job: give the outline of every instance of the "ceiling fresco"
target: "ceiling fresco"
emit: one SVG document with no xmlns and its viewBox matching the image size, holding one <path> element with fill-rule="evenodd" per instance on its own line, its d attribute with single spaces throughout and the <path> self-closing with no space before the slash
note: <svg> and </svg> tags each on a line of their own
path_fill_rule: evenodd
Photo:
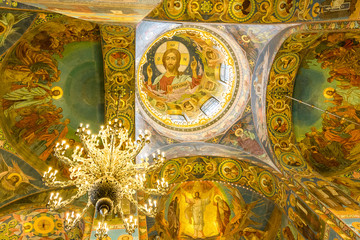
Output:
<svg viewBox="0 0 360 240">
<path fill-rule="evenodd" d="M 244 56 L 235 57 L 233 48 L 219 34 L 212 30 L 195 26 L 185 26 L 167 32 L 158 37 L 147 49 L 140 60 L 138 71 L 138 94 L 139 102 L 145 111 L 144 117 L 151 123 L 156 124 L 156 128 L 161 130 L 174 139 L 182 140 L 189 139 L 191 134 L 192 140 L 198 140 L 210 137 L 223 129 L 240 115 L 245 106 L 248 95 L 249 70 Z M 234 111 L 235 105 L 238 110 Z M 215 122 L 217 123 L 214 129 Z"/>
<path fill-rule="evenodd" d="M 237 122 L 232 123 L 233 127 L 227 124 L 224 128 L 227 128 L 226 132 L 217 131 L 220 133 L 212 137 L 208 133 L 206 136 L 208 145 L 197 142 L 193 142 L 194 138 L 193 135 L 186 135 L 180 138 L 183 132 L 178 132 L 175 139 L 167 130 L 159 132 L 159 128 L 153 124 L 149 125 L 142 118 L 148 116 L 143 112 L 136 117 L 136 125 L 141 129 L 147 129 L 151 131 L 153 141 L 144 152 L 152 152 L 159 148 L 171 157 L 177 157 L 183 153 L 182 148 L 186 148 L 185 154 L 188 156 L 200 151 L 203 154 L 214 155 L 214 151 L 219 152 L 225 156 L 235 156 L 243 151 L 255 156 L 270 165 L 275 166 L 272 161 L 263 150 L 255 128 L 250 102 L 246 99 L 247 105 L 240 101 L 236 104 L 240 106 L 234 108 L 230 114 L 239 114 L 240 118 Z M 235 40 L 234 44 L 238 44 L 244 52 L 246 58 L 249 63 L 250 75 L 255 66 L 255 63 L 259 53 L 269 39 L 268 36 L 273 36 L 290 25 L 277 25 L 269 28 L 261 25 L 243 26 L 230 25 L 225 27 L 221 26 L 217 26 L 217 30 L 226 34 L 230 38 Z M 161 32 L 167 31 L 171 31 L 171 29 L 180 28 L 181 24 L 171 23 L 149 22 L 143 22 L 138 26 L 137 43 L 137 64 L 139 64 L 140 60 L 144 55 L 138 54 L 147 51 L 153 39 L 157 39 Z M 245 96 L 248 95 L 250 83 L 247 83 Z M 226 148 L 214 145 L 215 144 L 226 145 Z M 215 128 L 220 127 L 217 121 L 214 125 Z M 189 142 L 183 144 L 179 145 L 180 141 Z M 243 108 L 243 112 L 237 110 Z"/>
<path fill-rule="evenodd" d="M 359 155 L 360 130 L 359 86 L 360 22 L 351 20 L 360 20 L 360 2 L 355 0 L 239 0 L 165 0 L 158 5 L 159 1 L 62 1 L 58 0 L 20 1 L 2 0 L 0 7 L 0 239 L 93 239 L 100 218 L 92 206 L 74 230 L 64 231 L 64 211 L 79 212 L 85 206 L 87 195 L 75 201 L 67 208 L 57 211 L 46 210 L 49 193 L 59 189 L 66 199 L 74 194 L 76 188 L 49 189 L 42 184 L 41 174 L 50 166 L 60 170 L 62 180 L 70 175 L 66 166 L 51 154 L 57 140 L 65 138 L 72 143 L 66 154 L 71 155 L 75 146 L 81 146 L 74 132 L 80 122 L 89 123 L 95 132 L 104 121 L 118 117 L 129 130 L 130 137 L 136 138 L 136 131 L 148 129 L 151 133 L 151 144 L 138 156 L 150 155 L 158 149 L 165 152 L 167 160 L 162 167 L 149 174 L 147 184 L 153 187 L 158 179 L 164 178 L 171 184 L 167 196 L 158 199 L 159 211 L 154 219 L 138 214 L 139 227 L 132 236 L 127 234 L 123 223 L 116 214 L 107 219 L 110 239 L 127 240 L 201 240 L 306 240 L 360 240 L 360 180 Z M 136 199 L 143 204 L 148 200 L 148 195 L 139 192 Z M 128 213 L 136 213 L 135 207 L 128 203 L 125 208 Z"/>
<path fill-rule="evenodd" d="M 71 239 L 73 240 L 82 238 L 84 230 L 84 223 L 81 223 L 78 228 L 76 228 L 70 232 L 65 232 L 63 224 L 63 219 L 66 213 L 58 214 L 49 213 L 47 209 L 26 209 L 7 215 L 1 217 L 1 228 L 0 237 L 17 240 L 18 239 L 30 239 L 39 240 L 51 236 L 52 239 L 56 239 L 60 240 Z"/>
<path fill-rule="evenodd" d="M 248 153 L 261 159 L 267 157 L 265 152 L 259 143 L 255 130 L 252 115 L 250 111 L 250 105 L 248 105 L 247 109 L 244 113 L 240 120 L 234 124 L 228 132 L 219 140 L 219 144 L 223 144 L 225 145 L 238 147 L 244 151 Z"/>
<path fill-rule="evenodd" d="M 357 156 L 353 159 L 358 141 L 355 137 L 357 129 L 356 110 L 356 91 L 357 87 L 353 85 L 355 80 L 353 72 L 357 65 L 349 63 L 357 58 L 357 31 L 352 30 L 359 25 L 350 22 L 341 24 L 351 29 L 344 33 L 340 25 L 312 25 L 302 32 L 293 33 L 282 45 L 272 65 L 267 90 L 267 121 L 268 131 L 273 150 L 280 164 L 287 171 L 293 175 L 296 180 L 302 182 L 307 189 L 329 208 L 331 213 L 338 215 L 341 221 L 348 222 L 348 229 L 355 229 L 351 220 L 359 211 L 357 181 L 353 176 L 354 169 L 358 169 L 357 162 Z M 328 26 L 332 28 L 321 33 L 310 30 L 319 27 L 325 28 Z M 314 88 L 306 88 L 310 82 Z M 347 109 L 353 110 L 354 114 L 349 114 Z M 326 154 L 332 150 L 331 156 Z M 331 30 L 338 28 L 338 31 Z"/>
<path fill-rule="evenodd" d="M 96 129 L 104 119 L 103 98 L 103 83 L 101 51 L 99 40 L 99 31 L 94 24 L 68 18 L 55 18 L 55 19 L 40 25 L 24 36 L 14 47 L 3 61 L 1 79 L 4 84 L 1 90 L 2 108 L 1 121 L 5 135 L 16 136 L 9 140 L 19 154 L 28 158 L 28 162 L 39 170 L 46 170 L 48 162 L 53 166 L 58 164 L 51 154 L 52 148 L 59 139 L 66 137 L 72 140 L 74 149 L 77 139 L 75 135 L 75 130 L 80 123 L 86 119 Z M 67 175 L 65 170 L 61 173 Z"/>
<path fill-rule="evenodd" d="M 357 114 L 357 110 L 360 103 L 357 92 L 359 85 L 356 72 L 358 67 L 359 49 L 358 43 L 360 36 L 356 33 L 337 32 L 335 33 L 330 33 L 326 36 L 322 35 L 323 40 L 315 44 L 305 55 L 299 68 L 299 72 L 295 80 L 294 97 L 308 103 L 316 106 L 321 109 L 325 110 L 330 114 L 324 114 L 324 111 L 312 109 L 305 105 L 294 103 L 293 112 L 296 139 L 302 152 L 309 164 L 319 172 L 325 175 L 334 175 L 358 168 L 359 155 L 358 146 L 359 140 L 357 132 L 360 125 L 360 120 Z M 316 76 L 316 81 L 311 82 L 316 89 L 322 89 L 323 96 L 319 97 L 318 91 L 315 93 L 311 91 L 304 91 L 302 85 L 307 85 L 313 78 L 309 76 Z M 306 118 L 298 113 L 307 111 Z"/>
<path fill-rule="evenodd" d="M 253 116 L 254 126 L 259 140 L 262 145 L 269 156 L 273 159 L 273 152 L 270 146 L 270 142 L 268 136 L 266 122 L 266 99 L 265 95 L 266 91 L 266 87 L 268 82 L 268 77 L 270 70 L 271 63 L 273 62 L 275 56 L 271 52 L 277 52 L 281 46 L 282 42 L 292 33 L 293 29 L 285 29 L 281 32 L 276 35 L 268 42 L 259 55 L 259 59 L 264 59 L 257 63 L 254 70 L 252 77 L 251 92 L 251 105 Z M 279 165 L 276 161 L 273 160 L 274 164 Z M 285 108 L 284 104 L 281 108 Z"/>
<path fill-rule="evenodd" d="M 228 24 L 230 25 L 225 25 L 224 29 L 230 34 L 246 53 L 246 58 L 248 59 L 249 65 L 253 72 L 258 57 L 266 43 L 271 39 L 275 37 L 279 32 L 290 26 L 294 26 L 294 24 L 268 25 L 255 25 L 257 24 L 251 25 L 235 25 Z"/>
<path fill-rule="evenodd" d="M 23 4 L 17 1 L 11 0 L 3 0 L 0 2 L 0 6 L 3 8 L 10 9 L 18 9 L 35 10 L 41 10 L 37 8 L 29 5 Z"/>
</svg>

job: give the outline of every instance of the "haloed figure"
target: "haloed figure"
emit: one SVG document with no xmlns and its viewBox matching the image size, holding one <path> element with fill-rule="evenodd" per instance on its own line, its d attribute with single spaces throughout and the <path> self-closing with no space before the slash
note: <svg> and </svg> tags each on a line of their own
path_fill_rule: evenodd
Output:
<svg viewBox="0 0 360 240">
<path fill-rule="evenodd" d="M 186 211 L 186 215 L 189 220 L 190 224 L 192 224 L 194 228 L 194 238 L 201 238 L 205 237 L 204 232 L 203 234 L 204 223 L 204 214 L 206 206 L 210 203 L 210 199 L 206 198 L 207 199 L 201 199 L 200 194 L 199 192 L 195 192 L 195 195 L 193 199 L 188 199 L 184 194 L 186 202 L 190 205 L 189 206 L 185 211 Z"/>
<path fill-rule="evenodd" d="M 193 88 L 200 84 L 201 76 L 197 76 L 197 66 L 198 64 L 194 56 L 194 58 L 190 65 L 192 72 L 192 76 L 185 75 L 179 71 L 181 56 L 180 52 L 176 49 L 171 48 L 166 51 L 163 55 L 162 59 L 163 65 L 166 70 L 166 72 L 158 76 L 152 81 L 153 72 L 150 63 L 147 69 L 148 80 L 147 83 L 148 87 L 154 90 L 156 90 L 166 94 L 173 92 L 173 86 L 178 84 L 187 83 L 190 85 L 190 88 Z"/>
</svg>

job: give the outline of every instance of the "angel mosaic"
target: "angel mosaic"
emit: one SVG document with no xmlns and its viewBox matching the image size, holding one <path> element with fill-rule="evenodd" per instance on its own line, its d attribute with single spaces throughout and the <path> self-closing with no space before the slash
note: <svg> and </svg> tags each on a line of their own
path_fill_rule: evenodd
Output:
<svg viewBox="0 0 360 240">
<path fill-rule="evenodd" d="M 34 190 L 40 189 L 29 181 L 36 179 L 24 173 L 16 162 L 12 161 L 12 166 L 7 165 L 4 159 L 2 154 L 0 154 L 0 198 L 2 202 L 3 202 L 16 196 L 17 195 L 24 195 L 29 193 Z"/>
</svg>

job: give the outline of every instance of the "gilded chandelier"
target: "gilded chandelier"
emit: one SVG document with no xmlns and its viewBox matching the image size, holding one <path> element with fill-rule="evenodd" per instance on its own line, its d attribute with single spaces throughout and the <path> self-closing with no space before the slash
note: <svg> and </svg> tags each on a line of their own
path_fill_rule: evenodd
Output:
<svg viewBox="0 0 360 240">
<path fill-rule="evenodd" d="M 137 226 L 136 218 L 132 216 L 126 216 L 122 207 L 122 202 L 126 199 L 136 206 L 138 210 L 150 217 L 154 217 L 157 209 L 156 201 L 149 199 L 147 204 L 142 205 L 136 199 L 137 192 L 141 191 L 149 195 L 162 195 L 166 193 L 168 188 L 168 184 L 164 179 L 158 180 L 154 189 L 145 187 L 146 175 L 161 166 L 165 160 L 164 153 L 153 154 L 153 164 L 149 164 L 149 158 L 141 159 L 137 165 L 135 159 L 146 144 L 150 142 L 150 134 L 147 130 L 143 135 L 140 131 L 137 141 L 132 141 L 129 137 L 128 132 L 117 119 L 108 123 L 106 127 L 102 126 L 97 135 L 92 135 L 88 125 L 84 126 L 81 124 L 77 131 L 84 148 L 77 147 L 70 158 L 64 155 L 69 146 L 65 141 L 58 143 L 54 150 L 57 157 L 70 167 L 70 180 L 66 181 L 56 181 L 56 175 L 57 171 L 53 171 L 51 168 L 42 176 L 46 186 L 56 188 L 61 188 L 69 186 L 75 186 L 78 188 L 77 193 L 67 200 L 63 200 L 58 193 L 51 193 L 48 206 L 52 210 L 57 210 L 69 204 L 76 199 L 87 193 L 88 193 L 88 203 L 81 213 L 75 214 L 74 212 L 66 215 L 65 226 L 66 230 L 69 230 L 75 226 L 84 215 L 90 206 L 94 205 L 96 209 L 102 216 L 102 220 L 96 233 L 99 239 L 106 237 L 108 228 L 105 222 L 105 216 L 112 212 L 122 217 L 126 231 L 131 235 Z"/>
</svg>

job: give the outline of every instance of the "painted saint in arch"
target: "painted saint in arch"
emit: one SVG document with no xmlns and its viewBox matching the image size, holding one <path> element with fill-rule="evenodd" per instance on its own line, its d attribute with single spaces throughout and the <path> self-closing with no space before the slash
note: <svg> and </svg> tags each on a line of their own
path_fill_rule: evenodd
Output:
<svg viewBox="0 0 360 240">
<path fill-rule="evenodd" d="M 187 198 L 185 194 L 184 195 L 186 201 L 189 205 L 185 212 L 186 215 L 189 220 L 190 224 L 192 224 L 194 228 L 194 238 L 201 238 L 205 237 L 203 230 L 204 228 L 204 214 L 206 206 L 211 202 L 210 198 L 204 198 L 202 199 L 199 192 L 195 192 L 195 194 L 194 198 Z"/>
</svg>

